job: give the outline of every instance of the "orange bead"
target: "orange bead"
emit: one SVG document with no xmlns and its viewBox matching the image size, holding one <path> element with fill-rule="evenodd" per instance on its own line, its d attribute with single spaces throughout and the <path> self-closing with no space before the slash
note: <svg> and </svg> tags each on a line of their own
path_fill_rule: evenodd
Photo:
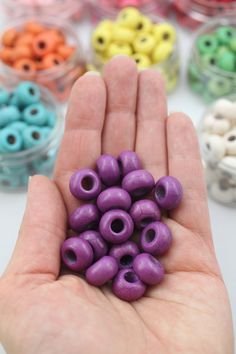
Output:
<svg viewBox="0 0 236 354">
<path fill-rule="evenodd" d="M 0 58 L 3 62 L 7 64 L 11 64 L 14 60 L 14 50 L 10 48 L 2 48 L 0 52 Z"/>
<path fill-rule="evenodd" d="M 31 46 L 33 41 L 34 37 L 31 33 L 22 32 L 19 36 L 17 40 L 16 41 L 15 45 L 18 46 Z"/>
<path fill-rule="evenodd" d="M 60 45 L 57 49 L 57 53 L 62 57 L 65 59 L 67 59 L 75 52 L 75 48 L 74 46 Z"/>
<path fill-rule="evenodd" d="M 18 36 L 18 32 L 13 28 L 8 30 L 7 30 L 3 33 L 2 38 L 2 44 L 5 46 L 11 47 L 14 46 L 15 43 Z"/>
<path fill-rule="evenodd" d="M 59 29 L 50 29 L 47 31 L 55 36 L 55 39 L 58 45 L 60 45 L 64 44 L 66 40 L 65 36 L 61 30 Z"/>
<path fill-rule="evenodd" d="M 24 27 L 26 31 L 34 35 L 37 35 L 41 33 L 45 30 L 45 27 L 39 23 L 35 21 L 28 21 L 26 22 Z"/>
<path fill-rule="evenodd" d="M 42 57 L 50 53 L 54 52 L 55 49 L 57 45 L 57 43 L 54 35 L 47 32 L 42 32 L 42 33 L 36 36 L 33 41 L 32 44 L 33 51 L 36 56 L 41 57 Z"/>
<path fill-rule="evenodd" d="M 64 61 L 63 57 L 55 53 L 56 54 L 52 53 L 45 56 L 42 61 L 42 68 L 45 70 L 50 69 L 59 65 L 63 63 Z"/>
<path fill-rule="evenodd" d="M 32 56 L 32 52 L 29 46 L 24 45 L 20 46 L 19 45 L 17 46 L 13 49 L 13 52 L 14 60 L 16 60 L 24 58 L 31 58 Z"/>
<path fill-rule="evenodd" d="M 33 60 L 27 58 L 23 58 L 16 61 L 13 66 L 15 69 L 23 72 L 28 75 L 31 75 L 35 73 L 36 71 L 36 65 Z"/>
</svg>

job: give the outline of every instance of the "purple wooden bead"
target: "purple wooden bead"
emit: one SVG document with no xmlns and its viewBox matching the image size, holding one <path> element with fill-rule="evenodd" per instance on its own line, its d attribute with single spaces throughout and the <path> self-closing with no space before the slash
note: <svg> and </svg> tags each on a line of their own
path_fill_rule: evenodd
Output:
<svg viewBox="0 0 236 354">
<path fill-rule="evenodd" d="M 99 212 L 97 208 L 94 204 L 86 204 L 79 207 L 73 212 L 69 218 L 69 224 L 71 229 L 78 232 L 82 232 L 86 230 L 95 228 L 97 226 L 99 219 Z"/>
<path fill-rule="evenodd" d="M 114 257 L 108 256 L 104 256 L 95 263 L 88 268 L 85 275 L 87 282 L 92 285 L 97 286 L 101 286 L 103 285 L 114 278 L 118 271 L 118 266 L 117 262 Z"/>
<path fill-rule="evenodd" d="M 80 239 L 82 239 L 88 241 L 92 248 L 94 253 L 94 259 L 97 260 L 101 258 L 106 255 L 108 251 L 108 247 L 106 243 L 99 233 L 97 231 L 89 230 L 84 232 L 79 235 Z"/>
<path fill-rule="evenodd" d="M 98 173 L 102 181 L 105 185 L 110 186 L 114 185 L 118 183 L 120 179 L 120 170 L 118 162 L 112 155 L 104 154 L 98 158 L 96 162 L 97 168 Z"/>
<path fill-rule="evenodd" d="M 135 152 L 131 151 L 125 151 L 121 153 L 118 158 L 118 163 L 119 163 L 122 176 L 124 176 L 131 172 L 135 170 L 139 170 L 143 167 L 141 167 L 141 162 L 138 156 Z"/>
<path fill-rule="evenodd" d="M 122 243 L 128 240 L 130 236 L 131 236 L 133 232 L 134 226 L 132 219 L 128 213 L 122 210 L 117 209 L 106 212 L 103 216 L 102 216 L 100 221 L 99 228 L 100 233 L 104 239 L 111 243 L 118 244 Z"/>
<path fill-rule="evenodd" d="M 130 214 L 134 222 L 136 228 L 141 229 L 145 227 L 150 223 L 154 222 L 155 221 L 159 221 L 161 218 L 161 213 L 158 206 L 157 205 L 154 201 L 146 199 L 142 200 L 140 200 L 135 202 L 132 206 L 130 210 Z"/>
<path fill-rule="evenodd" d="M 92 248 L 88 242 L 77 237 L 71 237 L 64 241 L 61 248 L 61 256 L 64 263 L 68 268 L 74 271 L 80 271 L 85 269 L 91 265 L 93 261 L 93 252 Z"/>
<path fill-rule="evenodd" d="M 91 169 L 83 169 L 74 173 L 71 178 L 70 181 L 69 187 L 72 194 L 77 198 L 83 200 L 90 200 L 94 199 L 98 196 L 101 191 L 102 185 L 101 187 L 101 182 L 96 172 Z"/>
<path fill-rule="evenodd" d="M 161 263 L 155 258 L 151 255 L 147 253 L 143 253 L 138 255 L 137 256 L 133 262 L 133 268 L 135 272 L 142 281 L 146 284 L 151 285 L 155 285 L 159 283 L 160 283 L 164 276 L 164 269 Z"/>
<path fill-rule="evenodd" d="M 116 276 L 113 282 L 112 286 L 112 290 L 115 295 L 119 298 L 125 301 L 129 301 L 129 302 L 137 300 L 143 296 L 145 292 L 146 288 L 146 286 L 139 278 L 132 269 L 123 269 L 119 271 L 119 272 Z"/>
<path fill-rule="evenodd" d="M 155 184 L 154 178 L 153 177 L 148 171 L 144 170 L 135 170 L 126 175 L 123 179 L 122 184 L 122 188 L 126 190 L 132 197 L 137 198 L 142 197 L 149 193 L 153 188 Z"/>
<path fill-rule="evenodd" d="M 182 199 L 183 194 L 183 190 L 181 185 L 179 181 L 175 178 L 170 176 L 167 176 L 160 178 L 157 183 L 156 183 L 154 196 L 157 203 L 161 208 L 169 210 L 172 209 L 176 208 L 180 203 Z"/>
<path fill-rule="evenodd" d="M 138 248 L 136 244 L 132 241 L 128 241 L 124 243 L 119 245 L 113 245 L 110 250 L 109 255 L 115 258 L 117 261 L 121 269 L 127 268 L 131 268 L 132 267 L 133 259 L 140 253 Z"/>
<path fill-rule="evenodd" d="M 130 208 L 131 204 L 131 198 L 128 192 L 121 188 L 117 187 L 111 187 L 101 192 L 97 200 L 97 205 L 101 212 L 105 212 L 112 209 L 122 209 L 127 210 Z"/>
<path fill-rule="evenodd" d="M 172 240 L 172 236 L 171 232 L 169 228 L 166 224 L 156 221 L 158 222 L 155 222 L 150 224 L 142 231 L 140 239 L 140 244 L 143 251 L 151 254 L 155 256 L 159 256 L 164 254 L 168 249 L 170 246 Z"/>
</svg>

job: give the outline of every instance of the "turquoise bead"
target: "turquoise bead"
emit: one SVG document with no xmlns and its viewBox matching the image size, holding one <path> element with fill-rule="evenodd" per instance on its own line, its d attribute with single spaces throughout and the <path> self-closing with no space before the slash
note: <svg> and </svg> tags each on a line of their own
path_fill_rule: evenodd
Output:
<svg viewBox="0 0 236 354">
<path fill-rule="evenodd" d="M 9 103 L 9 104 L 17 107 L 19 106 L 17 95 L 13 92 L 10 94 Z"/>
<path fill-rule="evenodd" d="M 216 35 L 217 39 L 218 40 L 220 44 L 224 44 L 228 45 L 234 36 L 235 36 L 236 32 L 234 28 L 229 26 L 221 26 L 223 27 L 219 27 L 216 31 Z"/>
<path fill-rule="evenodd" d="M 0 106 L 3 105 L 8 104 L 10 94 L 9 93 L 9 92 L 2 87 L 0 87 Z"/>
<path fill-rule="evenodd" d="M 200 53 L 201 54 L 212 53 L 216 52 L 216 51 L 218 47 L 218 43 L 216 37 L 212 35 L 201 35 L 203 36 L 199 36 L 199 37 L 197 40 L 197 47 Z"/>
<path fill-rule="evenodd" d="M 232 52 L 228 51 L 226 51 L 222 53 L 222 54 L 218 56 L 217 61 L 217 66 L 221 69 L 225 71 L 233 72 L 235 69 L 235 56 Z"/>
<path fill-rule="evenodd" d="M 38 103 L 34 104 L 33 104 L 24 109 L 23 114 L 23 119 L 26 123 L 37 126 L 43 126 L 47 124 L 47 112 L 45 108 L 42 104 Z"/>
<path fill-rule="evenodd" d="M 41 128 L 37 126 L 29 126 L 23 131 L 22 136 L 23 134 L 23 140 L 24 148 L 27 149 L 32 148 L 39 145 L 40 144 L 44 141 L 44 137 L 41 131 Z"/>
<path fill-rule="evenodd" d="M 52 131 L 52 129 L 48 127 L 44 127 L 41 129 L 42 135 L 43 133 L 44 140 L 46 140 L 50 135 Z"/>
<path fill-rule="evenodd" d="M 18 103 L 21 107 L 25 107 L 32 104 L 37 103 L 40 101 L 41 92 L 40 91 L 39 87 L 35 84 L 34 83 L 25 81 L 25 82 L 20 83 L 16 89 L 15 92 L 17 99 Z"/>
<path fill-rule="evenodd" d="M 19 132 L 22 133 L 28 125 L 25 122 L 21 121 L 18 121 L 14 122 L 8 125 L 9 128 L 15 129 Z"/>
<path fill-rule="evenodd" d="M 5 126 L 6 125 L 10 123 L 18 120 L 21 118 L 21 114 L 18 108 L 14 106 L 6 106 L 1 108 L 0 109 L 0 128 Z"/>
<path fill-rule="evenodd" d="M 220 97 L 227 94 L 231 92 L 232 88 L 232 85 L 231 80 L 223 77 L 212 77 L 209 81 L 207 85 L 209 91 L 212 96 L 216 97 Z"/>
<path fill-rule="evenodd" d="M 4 190 L 8 190 L 15 189 L 21 186 L 21 181 L 19 177 L 14 175 L 2 174 L 0 172 L 0 187 Z"/>
<path fill-rule="evenodd" d="M 20 133 L 15 129 L 10 128 L 6 127 L 0 131 L 0 151 L 4 153 L 11 152 L 11 153 L 20 151 L 22 149 L 23 143 L 22 137 Z"/>
<path fill-rule="evenodd" d="M 56 124 L 56 113 L 53 111 L 48 111 L 47 114 L 48 117 L 47 124 L 49 127 L 54 128 Z"/>
<path fill-rule="evenodd" d="M 34 173 L 38 173 L 42 174 L 47 175 L 49 176 L 52 172 L 53 170 L 56 157 L 56 150 L 54 149 L 40 158 L 34 161 L 32 165 L 33 165 L 34 169 Z"/>
</svg>

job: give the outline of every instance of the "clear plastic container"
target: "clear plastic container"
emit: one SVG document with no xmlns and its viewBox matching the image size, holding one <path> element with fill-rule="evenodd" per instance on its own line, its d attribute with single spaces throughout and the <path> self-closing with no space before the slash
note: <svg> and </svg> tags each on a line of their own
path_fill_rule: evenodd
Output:
<svg viewBox="0 0 236 354">
<path fill-rule="evenodd" d="M 194 29 L 200 25 L 207 22 L 211 19 L 216 16 L 224 16 L 228 14 L 236 14 L 236 1 L 231 1 L 225 2 L 221 1 L 197 0 L 174 0 L 174 6 L 176 10 L 177 20 L 182 26 L 187 27 Z"/>
<path fill-rule="evenodd" d="M 50 176 L 53 170 L 56 156 L 64 129 L 64 121 L 60 110 L 55 100 L 48 90 L 41 87 L 41 100 L 47 109 L 56 113 L 56 123 L 49 137 L 41 144 L 35 147 L 15 153 L 0 153 L 0 190 L 5 192 L 24 189 L 28 184 L 29 175 L 40 174 Z M 10 91 L 15 88 L 8 84 L 4 86 L 4 83 L 0 82 L 1 86 Z"/>
<path fill-rule="evenodd" d="M 180 71 L 180 63 L 179 54 L 178 39 L 177 39 L 172 53 L 167 60 L 161 63 L 150 66 L 151 69 L 154 69 L 159 71 L 165 79 L 166 89 L 168 93 L 172 92 L 176 87 L 179 81 Z M 92 43 L 91 45 L 90 61 L 92 64 L 88 66 L 88 70 L 97 70 L 102 72 L 105 62 L 102 61 L 100 56 L 96 54 L 97 53 L 93 50 Z M 163 22 L 163 19 L 157 16 L 148 16 L 152 21 L 157 24 Z M 96 27 L 94 25 L 93 31 Z"/>
<path fill-rule="evenodd" d="M 90 9 L 94 22 L 97 22 L 105 18 L 115 19 L 118 13 L 123 7 L 118 5 L 119 1 L 115 0 L 90 0 Z M 140 11 L 148 15 L 155 13 L 162 16 L 167 16 L 171 4 L 171 0 L 144 0 L 139 2 L 142 4 L 138 8 Z M 127 0 L 126 5 L 127 6 L 129 5 Z M 135 5 L 130 5 L 133 6 Z"/>
<path fill-rule="evenodd" d="M 236 149 L 236 124 L 236 119 L 231 120 L 234 116 L 233 112 L 236 111 L 236 96 L 227 96 L 226 98 L 215 101 L 207 110 L 203 116 L 198 129 L 205 173 L 206 182 L 209 194 L 214 200 L 227 206 L 236 208 L 236 150 L 235 151 L 235 155 L 231 154 L 228 154 L 228 144 L 231 144 L 231 148 Z M 229 102 L 224 110 L 225 99 Z M 227 126 L 226 122 L 230 122 Z"/>
<path fill-rule="evenodd" d="M 72 56 L 61 64 L 51 69 L 37 71 L 33 76 L 29 73 L 17 70 L 1 61 L 0 66 L 0 75 L 6 78 L 11 84 L 16 85 L 19 80 L 27 80 L 34 81 L 40 85 L 44 86 L 52 92 L 58 100 L 63 102 L 68 99 L 72 87 L 77 78 L 84 74 L 85 70 L 85 62 L 82 45 L 80 43 L 77 35 L 73 28 L 61 19 L 50 17 L 41 18 L 37 16 L 38 17 L 30 17 L 18 19 L 11 23 L 9 23 L 2 33 L 9 29 L 13 28 L 17 30 L 21 30 L 27 21 L 36 21 L 46 27 L 59 29 L 65 36 L 67 40 L 67 44 L 75 47 L 76 49 Z"/>
<path fill-rule="evenodd" d="M 205 64 L 200 55 L 197 49 L 196 44 L 197 40 L 199 36 L 212 33 L 216 29 L 221 26 L 231 26 L 236 28 L 236 22 L 235 17 L 228 16 L 224 18 L 217 18 L 200 27 L 196 34 L 191 53 L 187 71 L 188 81 L 190 86 L 192 90 L 202 96 L 205 102 L 211 102 L 220 97 L 231 94 L 235 92 L 236 94 L 236 72 L 231 72 L 222 70 L 215 66 L 210 66 Z"/>
<path fill-rule="evenodd" d="M 4 9 L 9 18 L 13 18 L 25 16 L 35 16 L 33 15 L 42 16 L 54 16 L 62 18 L 67 20 L 70 19 L 78 21 L 83 17 L 85 13 L 85 9 L 86 5 L 84 0 L 57 0 L 41 1 L 35 0 L 3 0 Z"/>
</svg>

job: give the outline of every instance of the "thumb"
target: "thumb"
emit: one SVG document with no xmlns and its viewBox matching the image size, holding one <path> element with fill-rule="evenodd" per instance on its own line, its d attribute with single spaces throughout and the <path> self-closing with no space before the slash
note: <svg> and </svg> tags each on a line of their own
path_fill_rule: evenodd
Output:
<svg viewBox="0 0 236 354">
<path fill-rule="evenodd" d="M 35 176 L 30 179 L 28 193 L 28 197 L 26 209 L 18 238 L 12 258 L 6 270 L 6 274 L 42 274 L 48 276 L 49 279 L 57 279 L 60 268 L 60 247 L 66 235 L 66 210 L 61 196 L 55 184 L 47 178 L 42 176 Z"/>
</svg>

